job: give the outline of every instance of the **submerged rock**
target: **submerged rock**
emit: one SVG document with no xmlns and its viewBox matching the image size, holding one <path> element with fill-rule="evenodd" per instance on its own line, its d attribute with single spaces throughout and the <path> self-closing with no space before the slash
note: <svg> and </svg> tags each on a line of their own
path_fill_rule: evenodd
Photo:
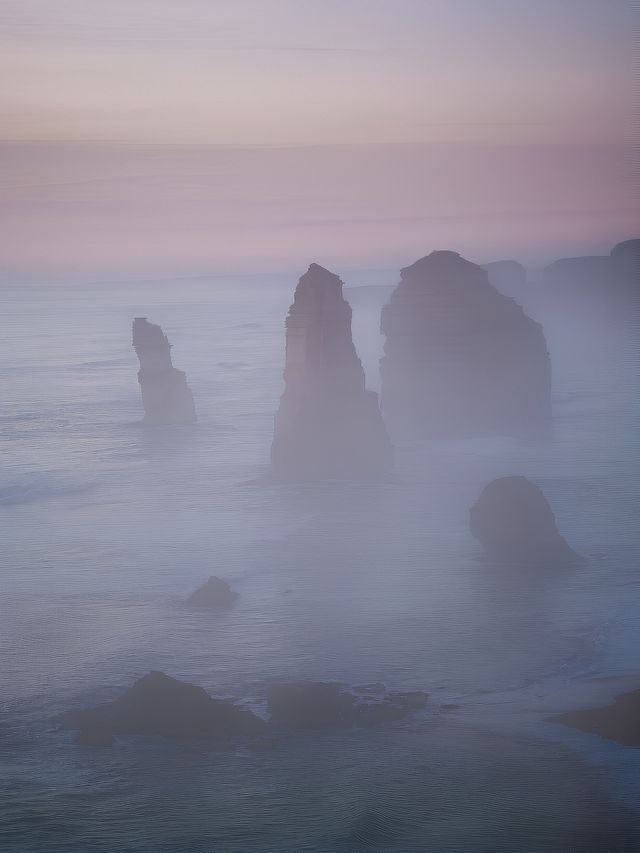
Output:
<svg viewBox="0 0 640 853">
<path fill-rule="evenodd" d="M 494 480 L 485 487 L 476 503 L 470 510 L 470 530 L 483 546 L 487 556 L 494 561 L 547 567 L 574 564 L 581 561 L 580 557 L 572 550 L 557 529 L 553 512 L 539 487 L 523 476 L 512 476 Z"/>
<path fill-rule="evenodd" d="M 451 251 L 436 251 L 401 271 L 401 280 L 382 312 L 381 329 L 386 338 L 381 367 L 383 412 L 392 430 L 408 438 L 490 435 L 529 437 L 549 434 L 551 422 L 551 367 L 545 339 L 540 325 L 528 317 L 514 300 L 501 294 L 489 282 L 486 270 Z"/>
<path fill-rule="evenodd" d="M 600 708 L 573 711 L 552 716 L 548 719 L 582 731 L 598 735 L 628 746 L 640 746 L 640 690 L 636 690 L 616 696 L 613 704 Z"/>
<path fill-rule="evenodd" d="M 138 735 L 189 740 L 259 734 L 266 726 L 261 719 L 230 701 L 211 698 L 203 688 L 170 677 L 160 672 L 153 671 L 141 678 L 119 698 L 112 702 L 92 709 L 69 712 L 62 719 L 63 727 L 79 732 L 78 740 L 82 743 L 108 744 L 113 735 Z"/>
<path fill-rule="evenodd" d="M 211 576 L 205 583 L 191 594 L 188 599 L 188 603 L 195 606 L 216 609 L 229 607 L 239 595 L 230 588 L 229 584 L 224 580 L 215 576 Z"/>
<path fill-rule="evenodd" d="M 189 424 L 196 421 L 196 416 L 193 398 L 187 383 L 185 373 L 172 366 L 171 347 L 160 326 L 149 323 L 146 318 L 138 317 L 133 321 L 133 344 L 140 363 L 138 375 L 145 412 L 144 423 L 156 425 L 176 425 Z"/>
<path fill-rule="evenodd" d="M 353 343 L 351 329 L 352 311 L 343 295 L 341 278 L 316 264 L 311 264 L 307 272 L 300 278 L 286 322 L 286 341 L 285 388 L 275 420 L 274 436 L 271 453 L 272 470 L 277 478 L 294 481 L 325 479 L 369 479 L 385 475 L 391 468 L 394 453 L 380 413 L 376 394 L 366 389 L 364 372 Z"/>
<path fill-rule="evenodd" d="M 288 683 L 278 683 L 268 686 L 267 699 L 272 721 L 278 727 L 300 730 L 373 725 L 402 718 L 413 711 L 423 708 L 427 700 L 426 694 L 420 691 L 410 692 L 398 692 L 374 691 L 363 700 L 352 693 L 345 691 L 342 685 L 334 683 L 300 681 Z"/>
</svg>

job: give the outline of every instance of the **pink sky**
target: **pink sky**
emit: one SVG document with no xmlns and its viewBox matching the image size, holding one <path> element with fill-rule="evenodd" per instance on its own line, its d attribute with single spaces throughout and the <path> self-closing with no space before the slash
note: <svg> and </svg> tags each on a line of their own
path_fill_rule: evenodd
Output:
<svg viewBox="0 0 640 853">
<path fill-rule="evenodd" d="M 615 241 L 635 235 L 640 210 L 632 176 L 634 4 L 619 0 L 0 0 L 0 217 L 0 252 L 7 269 L 168 272 L 286 269 L 309 260 L 360 266 L 402 266 L 434 248 L 455 248 L 480 261 L 510 255 L 536 262 L 562 254 L 605 250 Z"/>
</svg>

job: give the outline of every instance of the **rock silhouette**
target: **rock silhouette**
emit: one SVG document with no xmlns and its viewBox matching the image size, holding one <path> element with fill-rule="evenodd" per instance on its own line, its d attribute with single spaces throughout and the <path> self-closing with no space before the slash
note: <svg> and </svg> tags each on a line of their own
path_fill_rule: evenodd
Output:
<svg viewBox="0 0 640 853">
<path fill-rule="evenodd" d="M 238 596 L 238 593 L 232 591 L 228 583 L 222 579 L 217 577 L 211 576 L 205 583 L 191 594 L 188 599 L 188 603 L 195 606 L 216 609 L 228 608 L 235 600 Z"/>
<path fill-rule="evenodd" d="M 427 695 L 419 691 L 411 692 L 378 692 L 367 696 L 364 690 L 365 700 L 343 689 L 342 685 L 330 682 L 299 681 L 288 683 L 274 683 L 267 688 L 267 699 L 272 722 L 279 727 L 291 729 L 320 729 L 336 727 L 367 726 L 402 718 L 413 711 L 423 708 L 427 701 Z"/>
<path fill-rule="evenodd" d="M 515 564 L 548 568 L 578 563 L 582 560 L 569 546 L 557 529 L 552 509 L 538 486 L 522 476 L 512 476 L 494 480 L 487 485 L 470 511 L 470 528 L 473 535 L 483 546 L 487 557 L 499 563 Z"/>
<path fill-rule="evenodd" d="M 406 438 L 431 438 L 456 436 L 499 435 L 534 437 L 548 434 L 551 422 L 551 367 L 545 339 L 540 325 L 528 317 L 514 300 L 499 293 L 489 282 L 487 271 L 450 251 L 436 251 L 401 271 L 401 280 L 382 312 L 381 327 L 386 339 L 381 366 L 383 412 L 392 431 Z"/>
<path fill-rule="evenodd" d="M 526 298 L 528 285 L 527 276 L 527 272 L 524 266 L 515 260 L 502 260 L 483 265 L 483 269 L 487 271 L 490 283 L 503 295 L 511 297 L 521 304 L 523 299 Z"/>
<path fill-rule="evenodd" d="M 609 255 L 568 258 L 556 261 L 545 268 L 539 290 L 544 299 L 552 299 L 555 304 L 565 305 L 573 310 L 577 307 L 585 307 L 598 311 L 617 312 L 640 307 L 640 239 L 632 239 L 620 243 L 613 247 Z"/>
<path fill-rule="evenodd" d="M 120 697 L 112 702 L 92 709 L 69 712 L 62 719 L 63 727 L 79 732 L 78 739 L 80 743 L 109 744 L 114 735 L 138 735 L 189 740 L 259 734 L 264 728 L 265 723 L 251 712 L 239 707 L 230 701 L 211 698 L 203 688 L 170 677 L 160 672 L 152 671 L 140 679 Z"/>
<path fill-rule="evenodd" d="M 614 703 L 606 707 L 573 711 L 553 716 L 548 719 L 571 727 L 609 739 L 628 746 L 640 746 L 640 690 L 635 690 L 615 697 Z"/>
<path fill-rule="evenodd" d="M 297 481 L 324 479 L 369 479 L 385 475 L 391 468 L 394 453 L 380 413 L 376 394 L 366 389 L 364 372 L 353 343 L 351 329 L 352 311 L 343 296 L 341 279 L 317 264 L 311 264 L 307 272 L 300 278 L 286 322 L 286 341 L 285 388 L 275 420 L 274 436 L 271 453 L 272 471 L 278 479 Z"/>
<path fill-rule="evenodd" d="M 153 425 L 181 425 L 195 422 L 196 416 L 193 398 L 187 383 L 185 373 L 172 366 L 171 347 L 160 326 L 149 323 L 146 318 L 136 317 L 133 323 L 133 344 L 140 363 L 138 375 L 145 412 L 144 422 Z"/>
</svg>

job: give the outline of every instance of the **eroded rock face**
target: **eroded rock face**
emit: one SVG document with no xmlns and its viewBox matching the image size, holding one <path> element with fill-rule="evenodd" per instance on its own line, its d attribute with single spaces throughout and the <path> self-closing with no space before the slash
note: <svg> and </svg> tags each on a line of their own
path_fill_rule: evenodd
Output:
<svg viewBox="0 0 640 853">
<path fill-rule="evenodd" d="M 188 603 L 194 606 L 215 609 L 223 609 L 231 606 L 238 596 L 238 594 L 232 590 L 227 582 L 220 578 L 212 576 L 208 579 L 206 583 L 192 593 L 188 599 Z"/>
<path fill-rule="evenodd" d="M 187 383 L 185 373 L 172 366 L 171 347 L 160 326 L 149 323 L 146 318 L 134 318 L 133 327 L 133 344 L 140 363 L 138 375 L 145 412 L 144 423 L 156 425 L 181 425 L 195 422 L 196 416 L 193 398 Z"/>
<path fill-rule="evenodd" d="M 386 339 L 381 365 L 383 413 L 393 433 L 406 438 L 435 438 L 455 436 L 500 435 L 519 437 L 547 436 L 551 425 L 551 367 L 545 339 L 540 325 L 529 318 L 514 300 L 499 293 L 489 282 L 486 270 L 451 251 L 436 251 L 401 271 L 401 281 L 382 310 L 381 327 Z"/>
<path fill-rule="evenodd" d="M 297 682 L 272 684 L 268 688 L 267 697 L 272 723 L 281 728 L 300 730 L 373 725 L 402 718 L 413 711 L 424 708 L 428 696 L 420 691 L 387 693 L 384 689 L 374 691 L 348 692 L 338 683 L 301 681 Z"/>
<path fill-rule="evenodd" d="M 363 369 L 354 347 L 351 331 L 351 308 L 342 295 L 342 283 L 339 277 L 313 263 L 299 281 L 286 322 L 286 341 L 285 388 L 276 417 L 271 456 L 273 474 L 280 479 L 298 481 L 322 479 L 366 479 L 384 476 L 391 468 L 394 453 L 378 407 L 377 394 L 366 389 Z"/>
<path fill-rule="evenodd" d="M 78 731 L 78 742 L 100 745 L 109 743 L 114 735 L 137 735 L 192 740 L 259 734 L 264 729 L 264 722 L 258 717 L 228 700 L 212 699 L 203 688 L 170 677 L 160 672 L 153 671 L 141 678 L 119 698 L 112 702 L 92 709 L 70 712 L 61 721 L 66 728 Z"/>
<path fill-rule="evenodd" d="M 615 697 L 614 703 L 606 707 L 573 711 L 549 717 L 550 721 L 558 722 L 573 728 L 609 739 L 628 746 L 640 747 L 640 690 L 635 690 Z"/>
<path fill-rule="evenodd" d="M 512 476 L 494 480 L 485 487 L 478 500 L 470 511 L 470 531 L 482 545 L 488 558 L 499 563 L 537 567 L 542 569 L 579 563 L 581 559 L 570 547 L 558 531 L 552 509 L 538 486 L 522 476 Z"/>
</svg>

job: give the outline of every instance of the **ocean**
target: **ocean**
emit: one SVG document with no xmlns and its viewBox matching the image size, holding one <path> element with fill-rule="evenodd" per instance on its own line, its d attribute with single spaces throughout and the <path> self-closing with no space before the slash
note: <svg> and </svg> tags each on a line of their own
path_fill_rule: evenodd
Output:
<svg viewBox="0 0 640 853">
<path fill-rule="evenodd" d="M 284 320 L 297 280 L 295 274 L 158 281 L 4 286 L 1 341 L 0 616 L 0 848 L 272 848 L 511 849 L 640 846 L 640 752 L 544 720 L 552 712 L 608 702 L 614 693 L 640 685 L 640 590 L 639 328 L 631 317 L 604 320 L 542 311 L 554 372 L 554 436 L 549 442 L 485 439 L 398 444 L 395 470 L 388 482 L 278 485 L 266 479 L 274 416 L 283 384 Z M 55 723 L 60 712 L 111 700 L 152 668 L 202 686 L 214 696 L 237 698 L 261 713 L 268 681 L 301 678 L 424 690 L 430 695 L 425 711 L 372 729 L 280 735 L 218 747 L 119 737 L 112 748 L 80 746 Z M 489 479 L 522 473 L 541 486 L 571 547 L 588 558 L 585 566 L 534 576 L 498 571 L 485 563 L 468 528 L 468 509 Z M 175 365 L 186 372 L 200 418 L 193 428 L 144 428 L 130 322 L 145 315 L 169 335 Z M 345 291 L 354 306 L 354 336 L 371 387 L 378 389 L 378 297 L 375 288 Z M 241 594 L 233 608 L 223 613 L 195 612 L 184 599 L 210 575 L 221 575 Z"/>
</svg>

